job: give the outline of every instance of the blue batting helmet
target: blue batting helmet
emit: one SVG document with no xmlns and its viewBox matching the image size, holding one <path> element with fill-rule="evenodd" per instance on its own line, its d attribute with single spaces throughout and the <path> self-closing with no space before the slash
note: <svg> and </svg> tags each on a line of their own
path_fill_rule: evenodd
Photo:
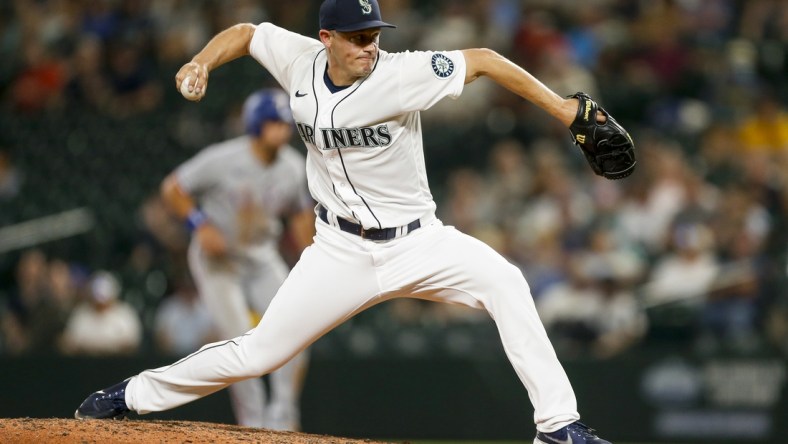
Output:
<svg viewBox="0 0 788 444">
<path fill-rule="evenodd" d="M 294 120 L 289 105 L 289 97 L 284 91 L 277 89 L 262 89 L 250 95 L 246 100 L 243 106 L 243 120 L 246 133 L 253 136 L 259 136 L 264 123 L 268 121 L 280 121 L 293 124 Z"/>
</svg>

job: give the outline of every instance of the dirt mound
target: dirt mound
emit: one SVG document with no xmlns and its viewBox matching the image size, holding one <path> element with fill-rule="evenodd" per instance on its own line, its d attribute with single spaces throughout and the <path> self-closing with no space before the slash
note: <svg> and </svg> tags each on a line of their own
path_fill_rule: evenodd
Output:
<svg viewBox="0 0 788 444">
<path fill-rule="evenodd" d="M 234 443 L 310 444 L 358 444 L 363 443 L 384 444 L 380 441 L 364 440 L 288 432 L 281 432 L 222 424 L 189 421 L 129 420 L 116 421 L 108 420 L 93 420 L 83 421 L 72 419 L 50 418 L 1 418 L 0 423 L 0 441 L 7 444 L 28 443 L 114 443 L 122 444 L 156 443 L 213 443 L 217 444 Z"/>
</svg>

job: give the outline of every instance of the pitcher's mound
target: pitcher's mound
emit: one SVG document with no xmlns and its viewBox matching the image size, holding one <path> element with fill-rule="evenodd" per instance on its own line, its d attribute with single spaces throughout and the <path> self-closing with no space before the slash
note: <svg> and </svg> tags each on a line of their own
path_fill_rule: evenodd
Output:
<svg viewBox="0 0 788 444">
<path fill-rule="evenodd" d="M 28 443 L 112 443 L 125 444 L 154 443 L 213 443 L 217 444 L 240 443 L 308 444 L 383 444 L 383 441 L 364 440 L 288 432 L 281 432 L 222 424 L 184 421 L 134 420 L 84 420 L 53 418 L 0 418 L 0 441 L 7 444 Z"/>
</svg>

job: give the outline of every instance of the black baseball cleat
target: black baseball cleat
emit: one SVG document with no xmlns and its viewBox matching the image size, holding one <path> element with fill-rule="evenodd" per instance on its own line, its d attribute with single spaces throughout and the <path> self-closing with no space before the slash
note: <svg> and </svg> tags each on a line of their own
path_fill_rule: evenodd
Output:
<svg viewBox="0 0 788 444">
<path fill-rule="evenodd" d="M 576 421 L 556 431 L 547 433 L 543 432 L 538 432 L 533 444 L 612 444 L 594 434 L 595 430 L 578 421 Z"/>
<path fill-rule="evenodd" d="M 125 402 L 125 392 L 130 378 L 120 383 L 93 393 L 85 399 L 76 411 L 74 415 L 76 419 L 123 419 L 130 411 Z"/>
</svg>

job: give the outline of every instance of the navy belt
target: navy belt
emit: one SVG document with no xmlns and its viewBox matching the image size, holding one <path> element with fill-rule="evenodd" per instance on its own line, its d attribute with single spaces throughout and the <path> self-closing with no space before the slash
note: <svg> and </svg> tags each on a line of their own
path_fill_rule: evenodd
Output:
<svg viewBox="0 0 788 444">
<path fill-rule="evenodd" d="M 337 216 L 337 221 L 340 229 L 345 232 L 359 236 L 364 239 L 380 241 L 389 240 L 397 237 L 397 233 L 400 229 L 399 227 L 376 229 L 378 228 L 365 229 L 360 225 Z M 418 219 L 411 222 L 406 226 L 407 230 L 402 234 L 404 235 L 421 228 L 420 220 Z M 321 205 L 318 212 L 321 220 L 330 225 L 327 214 L 327 210 Z"/>
</svg>

